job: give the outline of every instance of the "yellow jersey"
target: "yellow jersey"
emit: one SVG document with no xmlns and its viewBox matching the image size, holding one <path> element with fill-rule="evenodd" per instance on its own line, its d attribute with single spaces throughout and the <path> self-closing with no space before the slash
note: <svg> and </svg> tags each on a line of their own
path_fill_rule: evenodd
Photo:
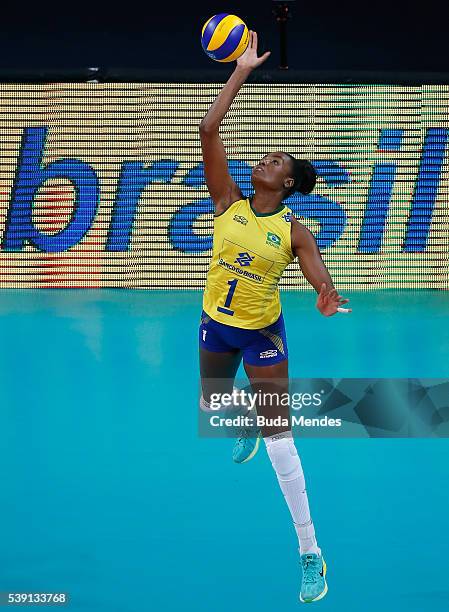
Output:
<svg viewBox="0 0 449 612">
<path fill-rule="evenodd" d="M 286 266 L 294 260 L 291 244 L 291 210 L 282 203 L 273 213 L 260 214 L 252 209 L 249 197 L 235 202 L 225 211 L 214 217 L 213 251 L 203 298 L 203 309 L 212 319 L 225 324 L 246 329 L 261 329 L 275 322 L 281 313 L 281 307 L 278 284 Z"/>
</svg>

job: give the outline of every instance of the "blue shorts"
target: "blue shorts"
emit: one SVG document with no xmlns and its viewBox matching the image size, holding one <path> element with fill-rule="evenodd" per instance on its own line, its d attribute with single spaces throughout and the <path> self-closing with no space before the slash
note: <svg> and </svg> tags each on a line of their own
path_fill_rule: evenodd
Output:
<svg viewBox="0 0 449 612">
<path fill-rule="evenodd" d="M 254 330 L 235 327 L 217 322 L 203 311 L 201 317 L 199 332 L 199 347 L 214 352 L 231 352 L 237 350 L 242 351 L 244 363 L 257 366 L 266 366 L 278 363 L 288 358 L 287 342 L 282 312 L 276 321 L 266 328 Z"/>
</svg>

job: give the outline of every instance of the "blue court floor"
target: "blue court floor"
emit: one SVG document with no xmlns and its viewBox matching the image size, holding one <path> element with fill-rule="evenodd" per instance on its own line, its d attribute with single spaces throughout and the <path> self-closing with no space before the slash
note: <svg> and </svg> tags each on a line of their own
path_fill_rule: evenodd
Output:
<svg viewBox="0 0 449 612">
<path fill-rule="evenodd" d="M 199 439 L 197 432 L 198 369 L 197 335 L 202 293 L 107 290 L 2 290 L 0 298 L 1 329 L 0 374 L 2 397 L 0 415 L 1 508 L 0 591 L 31 592 L 69 592 L 72 601 L 66 609 L 87 612 L 186 611 L 213 612 L 288 612 L 297 610 L 300 574 L 296 539 L 288 512 L 264 448 L 253 461 L 239 467 L 231 462 L 232 439 Z M 449 610 L 449 439 L 296 439 L 305 473 L 310 503 L 319 542 L 328 564 L 329 595 L 314 607 L 324 612 Z M 449 377 L 449 295 L 444 292 L 392 291 L 349 294 L 354 313 L 325 319 L 315 310 L 313 293 L 282 293 L 290 353 L 290 373 L 295 377 Z"/>
</svg>

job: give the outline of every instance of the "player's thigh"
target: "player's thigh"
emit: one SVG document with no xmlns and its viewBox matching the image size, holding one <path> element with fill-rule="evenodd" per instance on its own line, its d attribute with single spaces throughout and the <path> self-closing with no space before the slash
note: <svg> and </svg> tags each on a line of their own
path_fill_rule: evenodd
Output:
<svg viewBox="0 0 449 612">
<path fill-rule="evenodd" d="M 200 369 L 202 392 L 205 400 L 209 402 L 211 393 L 232 393 L 234 380 L 241 360 L 242 352 L 237 349 L 230 351 L 215 352 L 200 347 L 199 355 L 200 359 Z"/>
<path fill-rule="evenodd" d="M 289 399 L 288 358 L 273 364 L 265 366 L 261 366 L 244 363 L 244 367 L 249 380 L 251 384 L 252 392 L 256 394 L 256 404 L 257 414 L 263 417 L 266 421 L 266 425 L 261 427 L 263 437 L 264 437 L 291 430 Z"/>
</svg>

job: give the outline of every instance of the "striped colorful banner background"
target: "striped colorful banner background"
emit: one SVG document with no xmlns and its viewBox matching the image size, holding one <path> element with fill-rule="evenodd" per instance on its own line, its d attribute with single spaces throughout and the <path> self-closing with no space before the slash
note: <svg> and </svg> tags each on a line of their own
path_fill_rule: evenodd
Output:
<svg viewBox="0 0 449 612">
<path fill-rule="evenodd" d="M 0 183 L 0 287 L 118 287 L 160 289 L 202 289 L 211 253 L 212 208 L 204 182 L 198 126 L 223 84 L 141 83 L 59 83 L 55 84 L 0 84 Z M 250 168 L 267 152 L 281 150 L 312 160 L 320 176 L 314 194 L 305 197 L 297 194 L 287 202 L 317 237 L 325 261 L 339 289 L 406 288 L 449 288 L 449 236 L 448 227 L 449 169 L 449 86 L 430 86 L 279 84 L 247 84 L 241 89 L 223 123 L 221 131 L 232 174 L 245 193 L 251 193 Z M 280 287 L 291 289 L 307 289 L 296 261 L 286 271 Z"/>
</svg>

